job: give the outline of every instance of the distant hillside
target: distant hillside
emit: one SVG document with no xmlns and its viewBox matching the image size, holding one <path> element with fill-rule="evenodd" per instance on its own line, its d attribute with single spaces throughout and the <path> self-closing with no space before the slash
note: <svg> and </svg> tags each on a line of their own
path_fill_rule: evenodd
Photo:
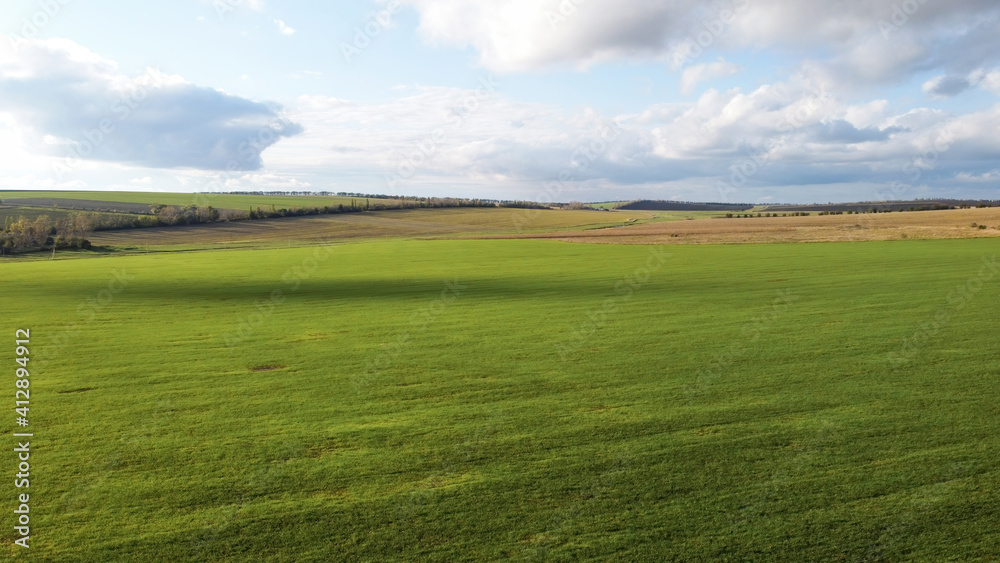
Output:
<svg viewBox="0 0 1000 563">
<path fill-rule="evenodd" d="M 626 210 L 678 211 L 745 211 L 755 207 L 754 204 L 734 203 L 705 203 L 652 200 L 638 200 L 618 206 L 617 209 Z"/>
<path fill-rule="evenodd" d="M 789 211 L 840 211 L 869 212 L 874 209 L 878 211 L 918 211 L 972 207 L 989 207 L 1000 206 L 1000 201 L 992 200 L 972 200 L 937 199 L 931 200 L 894 201 L 884 202 L 859 202 L 801 205 L 790 204 L 786 205 L 768 205 L 762 210 L 771 212 L 778 211 L 784 212 Z"/>
<path fill-rule="evenodd" d="M 623 210 L 673 211 L 701 211 L 744 212 L 757 207 L 757 211 L 780 212 L 820 212 L 825 211 L 838 212 L 846 212 L 850 211 L 860 213 L 875 210 L 879 212 L 890 211 L 918 211 L 959 208 L 1000 206 L 1000 200 L 927 199 L 923 200 L 867 202 L 851 202 L 820 204 L 762 204 L 742 203 L 686 202 L 655 200 L 637 200 L 622 204 L 615 208 Z"/>
</svg>

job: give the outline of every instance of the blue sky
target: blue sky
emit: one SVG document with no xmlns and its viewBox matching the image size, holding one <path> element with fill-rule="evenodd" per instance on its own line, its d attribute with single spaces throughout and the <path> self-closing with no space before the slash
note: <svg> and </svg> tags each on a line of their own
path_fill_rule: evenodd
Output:
<svg viewBox="0 0 1000 563">
<path fill-rule="evenodd" d="M 102 0 L 10 0 L 0 16 L 0 188 L 192 191 L 267 190 L 320 190 L 553 201 L 653 198 L 707 201 L 806 202 L 953 197 L 998 198 L 1000 172 L 1000 5 L 992 1 L 883 0 L 806 3 L 789 0 L 495 0 L 420 0 L 333 2 L 250 0 L 184 0 L 127 4 Z"/>
</svg>

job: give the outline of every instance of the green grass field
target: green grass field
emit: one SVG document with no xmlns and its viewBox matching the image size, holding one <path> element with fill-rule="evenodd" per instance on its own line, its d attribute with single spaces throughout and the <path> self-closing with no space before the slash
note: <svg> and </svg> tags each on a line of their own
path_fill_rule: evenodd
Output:
<svg viewBox="0 0 1000 563">
<path fill-rule="evenodd" d="M 589 207 L 597 209 L 614 209 L 618 206 L 629 202 L 625 201 L 616 201 L 614 202 L 601 202 L 591 203 L 585 204 Z"/>
<path fill-rule="evenodd" d="M 222 209 L 236 209 L 243 210 L 260 207 L 268 209 L 273 205 L 277 208 L 308 208 L 351 203 L 352 198 L 360 205 L 364 205 L 366 199 L 335 196 L 278 196 L 205 193 L 206 194 L 152 192 L 80 191 L 0 191 L 0 201 L 15 200 L 21 198 L 59 198 L 114 202 L 138 203 L 151 205 L 158 204 L 184 206 L 190 205 L 211 206 Z M 379 202 L 394 206 L 400 200 L 392 199 L 379 199 L 371 198 L 372 204 Z"/>
<path fill-rule="evenodd" d="M 31 328 L 31 551 L 15 548 L 12 526 L 4 527 L 4 549 L 19 559 L 34 561 L 747 561 L 983 560 L 1000 552 L 1000 365 L 995 333 L 1000 281 L 982 262 L 999 251 L 993 240 L 652 247 L 509 240 L 387 241 L 328 246 L 1 262 L 7 344 L 1 357 L 13 372 L 14 329 Z M 10 522 L 16 459 L 9 446 L 0 468 L 9 477 L 3 503 Z M 6 433 L 25 430 L 14 426 L 14 377 L 7 377 L 9 410 L 0 423 Z M 937 323 L 915 349 L 903 345 L 929 323 Z M 889 358 L 902 352 L 910 359 L 899 366 Z"/>
<path fill-rule="evenodd" d="M 5 226 L 18 220 L 22 217 L 29 220 L 33 220 L 40 216 L 47 216 L 55 221 L 76 212 L 47 208 L 21 207 L 13 207 L 11 208 L 0 208 L 0 224 Z M 110 218 L 126 216 L 132 218 L 137 217 L 137 215 L 112 213 L 88 212 L 88 214 L 94 217 L 105 217 Z"/>
</svg>

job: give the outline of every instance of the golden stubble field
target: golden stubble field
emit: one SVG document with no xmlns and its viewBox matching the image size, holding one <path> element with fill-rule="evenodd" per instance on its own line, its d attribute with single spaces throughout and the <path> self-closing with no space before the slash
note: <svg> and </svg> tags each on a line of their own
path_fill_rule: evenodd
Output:
<svg viewBox="0 0 1000 563">
<path fill-rule="evenodd" d="M 865 214 L 788 217 L 710 218 L 652 223 L 577 231 L 494 235 L 487 238 L 543 238 L 576 242 L 634 244 L 706 244 L 855 241 L 1000 237 L 1000 208 L 980 208 L 951 210 Z M 977 225 L 987 225 L 981 230 Z"/>
<path fill-rule="evenodd" d="M 300 217 L 203 225 L 96 232 L 90 238 L 95 245 L 117 247 L 148 246 L 272 246 L 278 244 L 373 238 L 540 238 L 575 242 L 629 244 L 720 244 L 1000 237 L 1000 208 L 842 215 L 790 217 L 719 218 L 697 217 L 686 220 L 664 214 L 628 211 L 604 213 L 584 211 L 459 208 L 455 209 L 430 209 Z"/>
<path fill-rule="evenodd" d="M 117 247 L 141 245 L 202 245 L 265 246 L 290 242 L 310 242 L 392 237 L 435 237 L 452 238 L 503 233 L 551 232 L 611 225 L 623 219 L 622 215 L 606 212 L 562 210 L 530 210 L 506 208 L 445 208 L 435 209 L 398 210 L 280 218 L 255 221 L 224 222 L 187 226 L 178 226 L 94 232 L 89 238 L 95 245 Z M 648 213 L 639 212 L 636 217 L 649 217 Z"/>
</svg>

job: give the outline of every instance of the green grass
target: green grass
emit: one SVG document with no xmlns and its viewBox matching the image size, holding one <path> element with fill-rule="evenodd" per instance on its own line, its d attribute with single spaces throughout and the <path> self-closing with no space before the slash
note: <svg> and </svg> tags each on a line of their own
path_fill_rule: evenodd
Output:
<svg viewBox="0 0 1000 563">
<path fill-rule="evenodd" d="M 260 207 L 268 209 L 273 205 L 277 208 L 303 208 L 322 207 L 327 205 L 350 204 L 353 198 L 359 205 L 364 205 L 366 198 L 357 198 L 334 196 L 279 196 L 222 194 L 208 193 L 204 194 L 151 192 L 83 191 L 0 191 L 0 201 L 12 200 L 20 198 L 57 198 L 115 202 L 139 203 L 152 205 L 157 204 L 187 206 L 187 205 L 212 206 L 221 209 L 236 209 L 243 210 Z M 387 200 L 371 198 L 372 204 L 379 202 L 394 204 L 399 200 L 391 199 Z"/>
<path fill-rule="evenodd" d="M 614 209 L 618 206 L 629 202 L 625 201 L 616 201 L 614 202 L 607 202 L 589 203 L 585 206 L 597 209 Z"/>
<path fill-rule="evenodd" d="M 269 248 L 294 246 L 301 243 L 335 240 L 345 241 L 369 238 L 434 237 L 443 238 L 468 237 L 501 234 L 549 232 L 560 230 L 571 231 L 606 227 L 621 224 L 627 216 L 589 211 L 551 210 L 529 210 L 509 208 L 439 208 L 338 214 L 250 221 L 238 221 L 223 224 L 95 232 L 90 238 L 94 245 L 112 247 L 122 251 L 209 248 Z"/>
<path fill-rule="evenodd" d="M 995 240 L 669 247 L 669 257 L 627 299 L 615 286 L 655 260 L 654 247 L 504 241 L 387 241 L 335 246 L 296 289 L 295 277 L 311 271 L 318 247 L 3 262 L 5 361 L 11 370 L 14 328 L 32 328 L 32 561 L 527 561 L 964 560 L 988 558 L 1000 550 L 1000 433 L 996 432 L 1000 384 L 995 314 L 1000 304 L 1000 276 L 985 282 L 960 310 L 947 308 L 949 291 L 977 276 L 984 258 L 998 251 Z M 903 368 L 894 370 L 887 356 L 943 309 L 950 318 Z M 122 292 L 104 293 L 115 269 L 133 278 Z M 7 479 L 5 544 L 14 539 L 9 517 L 15 490 Z M 226 342 L 247 319 L 257 322 L 240 342 Z M 9 448 L 0 470 L 12 477 L 15 460 Z M 285 291 L 283 304 L 265 305 L 274 289 Z M 14 415 L 9 411 L 0 428 L 11 435 Z"/>
<path fill-rule="evenodd" d="M 0 226 L 4 226 L 14 222 L 23 217 L 29 220 L 34 220 L 40 216 L 47 216 L 52 219 L 56 220 L 80 211 L 72 211 L 47 208 L 23 207 L 17 207 L 15 208 L 0 208 Z M 87 215 L 95 217 L 119 218 L 123 216 L 130 217 L 138 217 L 138 215 L 113 213 L 93 212 L 86 212 Z"/>
</svg>

